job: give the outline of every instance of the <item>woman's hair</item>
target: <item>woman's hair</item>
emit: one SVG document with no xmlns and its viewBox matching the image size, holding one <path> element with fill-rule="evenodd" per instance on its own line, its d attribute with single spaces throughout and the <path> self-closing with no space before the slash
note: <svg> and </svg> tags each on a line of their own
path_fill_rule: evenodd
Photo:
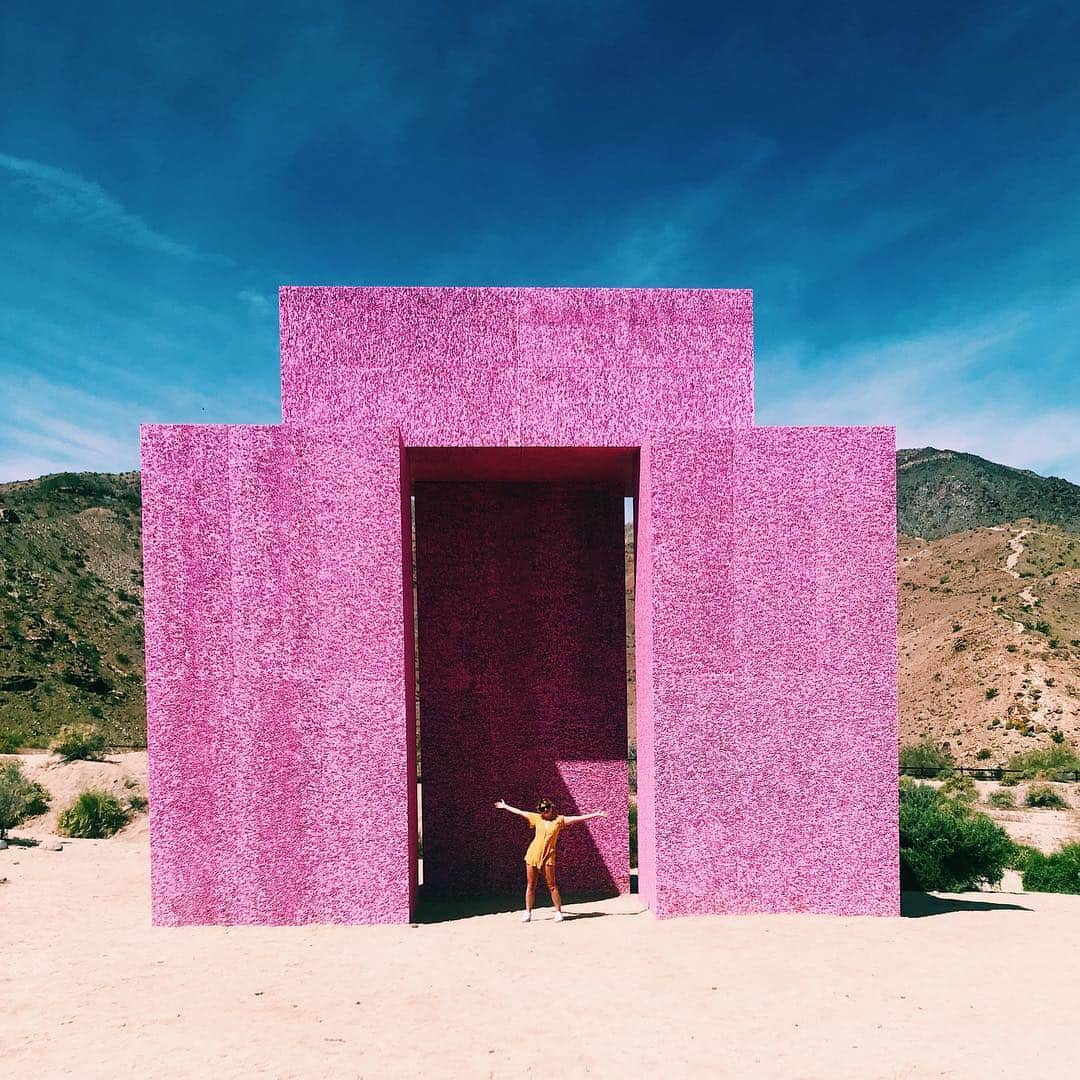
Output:
<svg viewBox="0 0 1080 1080">
<path fill-rule="evenodd" d="M 537 805 L 537 812 L 542 814 L 548 811 L 555 809 L 555 805 L 553 800 L 549 798 L 541 798 Z"/>
</svg>

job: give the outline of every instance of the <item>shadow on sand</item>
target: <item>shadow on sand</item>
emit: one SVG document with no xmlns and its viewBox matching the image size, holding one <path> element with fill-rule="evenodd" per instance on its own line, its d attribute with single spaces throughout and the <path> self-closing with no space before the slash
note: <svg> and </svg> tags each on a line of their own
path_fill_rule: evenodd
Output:
<svg viewBox="0 0 1080 1080">
<path fill-rule="evenodd" d="M 1029 911 L 1033 910 L 1020 904 L 949 899 L 926 893 L 904 891 L 901 895 L 901 916 L 907 918 L 919 918 L 956 912 L 975 911 Z"/>
<path fill-rule="evenodd" d="M 494 896 L 462 897 L 429 895 L 422 886 L 418 892 L 416 912 L 414 918 L 414 924 L 431 924 L 500 913 L 523 911 L 523 898 L 519 893 L 509 896 Z M 606 890 L 602 892 L 590 893 L 575 892 L 571 898 L 564 897 L 564 904 L 579 905 L 613 898 L 613 892 Z M 572 912 L 567 911 L 566 922 L 612 915 L 638 914 L 638 911 L 613 911 Z M 538 889 L 534 912 L 545 919 L 552 906 L 549 897 L 539 895 L 542 890 Z"/>
</svg>

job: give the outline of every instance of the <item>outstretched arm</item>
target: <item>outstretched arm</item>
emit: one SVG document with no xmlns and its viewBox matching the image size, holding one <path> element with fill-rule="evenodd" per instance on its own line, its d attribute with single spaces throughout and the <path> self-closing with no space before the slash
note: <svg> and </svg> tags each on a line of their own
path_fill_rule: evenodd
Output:
<svg viewBox="0 0 1080 1080">
<path fill-rule="evenodd" d="M 608 811 L 599 811 L 577 816 L 564 816 L 564 824 L 570 824 L 577 823 L 595 818 L 606 817 Z"/>
<path fill-rule="evenodd" d="M 500 799 L 495 804 L 496 809 L 502 809 L 512 813 L 526 818 L 529 816 L 527 812 L 511 806 L 507 804 L 504 800 Z"/>
</svg>

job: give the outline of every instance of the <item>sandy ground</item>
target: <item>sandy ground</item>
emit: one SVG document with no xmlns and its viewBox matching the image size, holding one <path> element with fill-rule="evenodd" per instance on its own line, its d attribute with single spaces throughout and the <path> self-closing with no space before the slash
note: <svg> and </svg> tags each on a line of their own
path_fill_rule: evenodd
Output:
<svg viewBox="0 0 1080 1080">
<path fill-rule="evenodd" d="M 641 1075 L 723 1077 L 988 1077 L 1024 1074 L 1075 1075 L 1080 1063 L 1074 1008 L 1080 999 L 1080 897 L 993 893 L 909 898 L 907 919 L 868 919 L 797 916 L 720 917 L 657 921 L 633 897 L 567 908 L 579 917 L 555 925 L 546 909 L 528 926 L 508 912 L 409 927 L 151 928 L 145 818 L 110 841 L 68 841 L 61 852 L 14 846 L 0 853 L 0 1073 L 14 1077 L 415 1077 L 631 1077 Z"/>
</svg>

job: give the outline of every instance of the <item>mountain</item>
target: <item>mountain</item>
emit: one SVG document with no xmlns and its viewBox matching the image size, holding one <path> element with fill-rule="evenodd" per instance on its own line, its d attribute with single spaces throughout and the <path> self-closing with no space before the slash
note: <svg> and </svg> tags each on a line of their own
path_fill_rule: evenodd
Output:
<svg viewBox="0 0 1080 1080">
<path fill-rule="evenodd" d="M 995 760 L 1005 753 L 1048 743 L 1054 729 L 1080 740 L 1080 487 L 959 452 L 927 448 L 897 452 L 900 607 L 900 728 L 904 743 L 926 736 L 949 744 L 965 762 L 987 749 Z M 145 744 L 140 505 L 139 474 L 60 474 L 0 486 L 0 749 L 6 741 L 40 746 L 64 722 L 92 719 L 115 747 Z M 628 608 L 632 611 L 632 537 L 628 529 Z"/>
<path fill-rule="evenodd" d="M 1013 753 L 1049 745 L 1056 732 L 1080 745 L 1080 536 L 1058 527 L 1023 518 L 1013 523 L 963 531 L 935 540 L 901 536 L 898 541 L 900 742 L 904 744 L 928 738 L 948 745 L 961 764 L 1002 763 Z"/>
<path fill-rule="evenodd" d="M 1002 524 L 1026 518 L 1060 526 L 1069 531 L 1080 531 L 1080 487 L 1065 480 L 997 464 L 971 454 L 927 448 L 897 451 L 898 532 L 905 535 L 936 539 L 965 530 Z"/>
<path fill-rule="evenodd" d="M 63 723 L 91 720 L 103 730 L 111 745 L 145 745 L 145 715 L 139 474 L 55 474 L 36 480 L 0 485 L 0 745 L 7 739 L 41 746 Z"/>
</svg>

